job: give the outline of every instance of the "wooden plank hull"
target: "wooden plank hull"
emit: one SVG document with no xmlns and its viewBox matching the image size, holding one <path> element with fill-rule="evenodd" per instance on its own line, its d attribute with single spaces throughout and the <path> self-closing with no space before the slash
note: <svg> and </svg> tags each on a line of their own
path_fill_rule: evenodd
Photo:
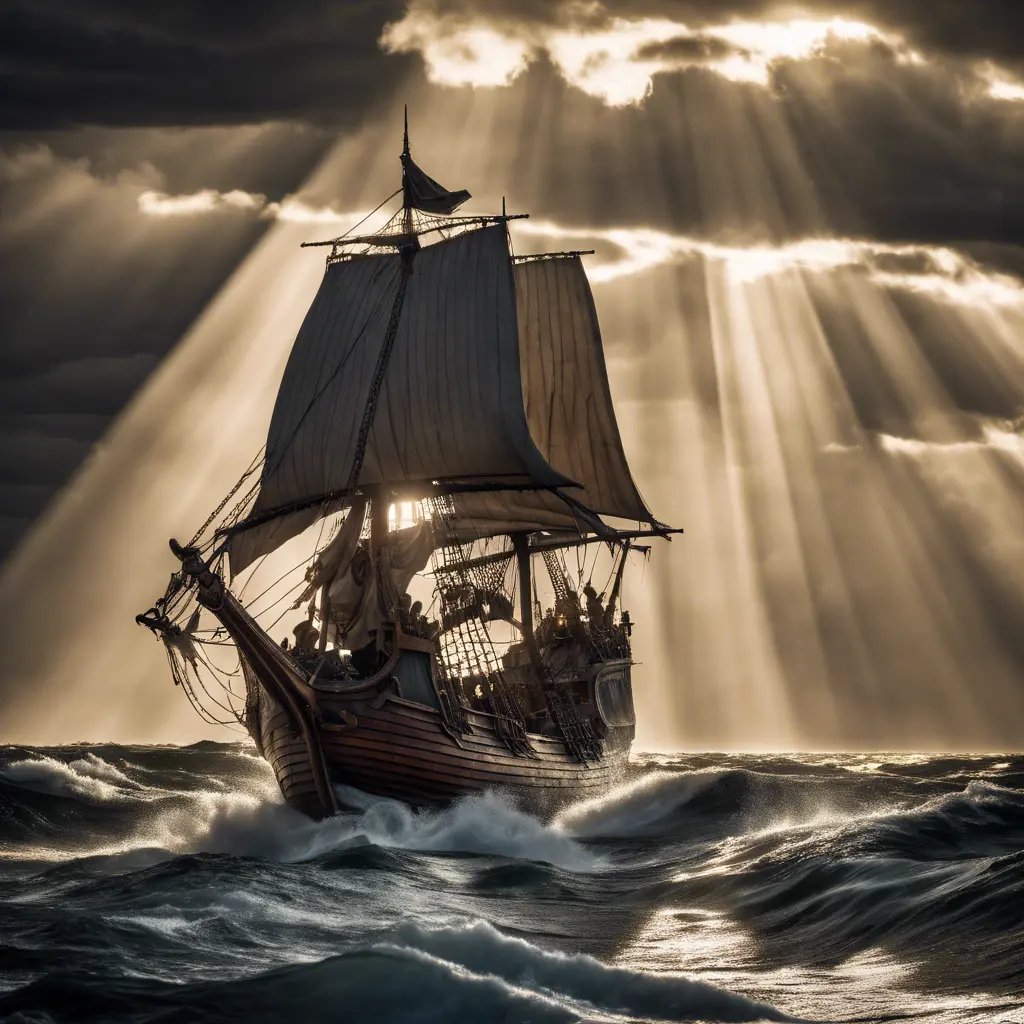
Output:
<svg viewBox="0 0 1024 1024">
<path fill-rule="evenodd" d="M 585 765 L 575 760 L 559 737 L 528 732 L 533 756 L 515 756 L 500 738 L 493 715 L 473 710 L 466 712 L 471 732 L 455 735 L 445 729 L 438 709 L 391 693 L 355 686 L 350 694 L 337 689 L 316 694 L 321 717 L 317 736 L 333 783 L 419 805 L 441 805 L 459 797 L 489 789 L 507 792 L 522 806 L 544 813 L 580 798 L 597 793 L 619 780 L 627 760 L 633 731 L 632 725 L 607 728 L 601 760 Z M 250 698 L 250 728 L 265 758 L 271 764 L 286 800 L 302 812 L 319 817 L 317 792 L 306 744 L 290 723 L 289 715 L 249 673 L 249 686 L 258 686 L 255 702 Z"/>
<path fill-rule="evenodd" d="M 628 645 L 604 649 L 569 638 L 552 644 L 544 656 L 543 672 L 557 683 L 564 702 L 555 707 L 532 707 L 540 693 L 532 664 L 539 655 L 522 644 L 502 657 L 508 684 L 523 691 L 527 743 L 520 727 L 514 750 L 502 739 L 497 716 L 479 709 L 485 701 L 473 678 L 457 683 L 463 694 L 447 692 L 435 642 L 405 634 L 397 620 L 384 627 L 382 650 L 390 652 L 370 678 L 356 678 L 336 657 L 334 673 L 321 672 L 329 658 L 304 649 L 290 652 L 275 644 L 195 550 L 171 542 L 172 549 L 182 560 L 183 572 L 197 582 L 197 599 L 218 618 L 237 646 L 246 682 L 245 723 L 259 750 L 272 766 L 287 803 L 318 819 L 337 811 L 336 785 L 344 785 L 422 805 L 439 804 L 486 789 L 507 790 L 542 812 L 614 784 L 627 761 L 635 724 Z M 559 730 L 568 727 L 586 738 L 575 746 L 589 762 L 575 757 Z"/>
</svg>

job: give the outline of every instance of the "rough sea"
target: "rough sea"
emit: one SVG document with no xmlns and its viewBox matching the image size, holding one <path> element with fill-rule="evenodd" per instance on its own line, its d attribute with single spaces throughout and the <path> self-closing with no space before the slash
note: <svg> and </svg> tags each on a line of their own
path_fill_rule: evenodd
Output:
<svg viewBox="0 0 1024 1024">
<path fill-rule="evenodd" d="M 561 1022 L 810 1020 L 821 1021 L 979 1021 L 1024 1023 L 1024 756 L 900 755 L 636 755 L 629 777 L 602 801 L 577 805 L 546 823 L 487 793 L 443 811 L 420 811 L 348 790 L 341 794 L 353 810 L 316 825 L 283 805 L 268 767 L 247 746 L 204 743 L 185 748 L 97 746 L 0 749 L 0 1020 L 23 1022 Z"/>
</svg>

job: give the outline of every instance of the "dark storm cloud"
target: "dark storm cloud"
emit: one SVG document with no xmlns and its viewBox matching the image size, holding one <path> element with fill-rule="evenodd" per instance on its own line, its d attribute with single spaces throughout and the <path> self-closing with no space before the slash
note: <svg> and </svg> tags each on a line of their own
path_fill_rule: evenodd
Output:
<svg viewBox="0 0 1024 1024">
<path fill-rule="evenodd" d="M 0 156 L 0 182 L 5 214 L 0 230 L 0 253 L 5 257 L 5 273 L 0 279 L 0 303 L 6 328 L 0 336 L 0 370 L 10 379 L 47 370 L 56 372 L 61 364 L 77 359 L 121 357 L 142 353 L 159 357 L 180 336 L 243 253 L 254 243 L 266 226 L 239 211 L 226 210 L 214 221 L 200 218 L 148 219 L 138 213 L 138 194 L 162 184 L 162 176 L 149 164 L 107 179 L 94 174 L 88 160 L 61 160 L 48 148 L 38 147 Z M 47 292 L 59 294 L 59 301 L 50 300 Z"/>
<path fill-rule="evenodd" d="M 155 352 L 101 357 L 89 357 L 56 364 L 35 375 L 0 380 L 0 404 L 8 415 L 20 413 L 36 414 L 56 410 L 69 414 L 112 416 L 121 408 L 126 398 L 144 381 L 158 361 Z"/>
<path fill-rule="evenodd" d="M 645 44 L 638 49 L 636 56 L 638 60 L 676 60 L 688 63 L 698 63 L 704 61 L 717 61 L 733 55 L 746 55 L 747 51 L 740 47 L 732 45 L 721 39 L 708 36 L 694 35 L 696 36 L 682 36 L 664 41 Z"/>
<path fill-rule="evenodd" d="M 998 101 L 987 95 L 980 81 L 951 76 L 942 65 L 900 65 L 877 53 L 866 64 L 844 64 L 821 60 L 812 68 L 795 64 L 781 68 L 776 76 L 790 130 L 836 232 L 924 240 L 975 240 L 1016 243 L 1024 241 L 1024 195 L 1020 188 L 1020 168 L 1024 159 L 1024 103 Z"/>
<path fill-rule="evenodd" d="M 988 0 L 984 5 L 965 3 L 960 0 L 816 0 L 811 9 L 854 18 L 899 32 L 913 45 L 931 53 L 970 59 L 989 59 L 1014 63 L 1024 59 L 1024 7 L 1016 0 Z"/>
<path fill-rule="evenodd" d="M 83 5 L 66 0 L 38 0 L 7 5 L 0 15 L 0 128 L 31 130 L 85 124 L 118 125 L 244 124 L 276 120 L 301 120 L 341 126 L 362 120 L 419 62 L 409 55 L 383 53 L 377 44 L 384 26 L 403 17 L 407 5 L 400 0 L 365 0 L 340 4 L 314 0 L 275 6 L 256 0 L 221 6 L 192 2 L 170 6 L 120 3 L 109 0 Z M 1024 59 L 1024 7 L 1015 0 L 990 0 L 983 9 L 954 0 L 816 0 L 800 10 L 810 16 L 839 15 L 865 21 L 905 37 L 909 44 L 938 59 L 992 60 L 1012 66 Z M 447 17 L 473 17 L 500 24 L 601 26 L 611 18 L 668 18 L 695 29 L 740 18 L 766 18 L 778 9 L 776 4 L 751 0 L 611 0 L 594 7 L 550 0 L 508 0 L 497 5 L 477 0 L 439 0 L 414 6 Z M 726 44 L 699 36 L 649 44 L 639 54 L 701 61 L 715 58 Z"/>
<path fill-rule="evenodd" d="M 224 193 L 236 189 L 267 196 L 273 202 L 294 191 L 335 140 L 336 132 L 301 122 L 274 122 L 241 126 L 233 125 L 212 125 L 173 129 L 146 127 L 135 128 L 90 126 L 71 131 L 0 132 L 0 145 L 11 152 L 41 145 L 62 161 L 87 161 L 91 173 L 99 180 L 110 180 L 125 172 L 138 173 L 140 165 L 153 168 L 153 187 L 171 194 L 187 194 L 210 188 Z"/>
<path fill-rule="evenodd" d="M 0 127 L 37 129 L 85 124 L 128 125 L 236 124 L 273 120 L 305 119 L 341 125 L 360 120 L 380 96 L 386 95 L 409 62 L 382 54 L 375 44 L 383 22 L 402 13 L 401 3 L 383 1 L 334 3 L 304 0 L 283 5 L 252 0 L 226 5 L 188 2 L 171 5 L 97 2 L 84 5 L 67 0 L 37 0 L 9 5 L 0 13 Z"/>
<path fill-rule="evenodd" d="M 121 408 L 188 327 L 266 226 L 243 211 L 227 209 L 206 217 L 161 219 L 142 216 L 137 205 L 141 191 L 166 185 L 165 176 L 136 155 L 135 166 L 98 173 L 87 158 L 60 158 L 52 149 L 39 145 L 0 154 L 0 258 L 5 263 L 0 288 L 0 553 L 13 544 L 54 493 L 69 478 Z M 126 152 L 114 164 L 130 164 Z"/>
<path fill-rule="evenodd" d="M 612 107 L 568 84 L 548 62 L 539 60 L 507 89 L 492 91 L 495 109 L 512 124 L 517 110 L 530 109 L 530 132 L 500 134 L 491 141 L 496 178 L 515 183 L 517 208 L 563 223 L 593 226 L 647 224 L 675 233 L 736 241 L 785 239 L 830 234 L 887 240 L 1016 246 L 1024 241 L 1024 190 L 1020 186 L 1024 154 L 1024 103 L 993 100 L 977 78 L 952 76 L 943 65 L 900 64 L 890 53 L 858 47 L 835 47 L 817 59 L 784 64 L 774 71 L 770 87 L 730 81 L 700 66 L 655 76 L 652 93 L 641 106 Z M 432 105 L 453 104 L 454 90 L 436 89 L 429 94 Z M 479 182 L 465 183 L 479 194 Z"/>
</svg>

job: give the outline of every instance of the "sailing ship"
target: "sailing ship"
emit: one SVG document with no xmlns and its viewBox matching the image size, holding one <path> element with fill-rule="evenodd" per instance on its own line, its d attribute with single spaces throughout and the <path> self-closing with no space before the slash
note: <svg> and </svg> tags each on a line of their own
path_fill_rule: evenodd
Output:
<svg viewBox="0 0 1024 1024">
<path fill-rule="evenodd" d="M 290 805 L 317 819 L 336 813 L 345 786 L 423 806 L 490 788 L 505 790 L 541 810 L 599 791 L 621 777 L 635 732 L 629 614 L 621 608 L 621 586 L 630 553 L 649 553 L 643 538 L 677 533 L 654 519 L 631 477 L 613 409 L 595 304 L 579 251 L 513 255 L 509 224 L 525 214 L 457 214 L 470 193 L 445 189 L 412 161 L 406 120 L 400 208 L 379 230 L 307 243 L 329 247 L 324 279 L 296 337 L 281 382 L 264 449 L 188 544 L 169 543 L 181 563 L 160 600 L 137 618 L 166 645 L 173 676 L 201 713 L 217 721 L 217 707 L 244 725 Z M 288 541 L 312 530 L 320 537 L 287 604 L 309 612 L 280 643 L 260 623 L 238 579 Z M 602 552 L 610 567 L 602 593 L 581 575 L 589 552 Z M 241 694 L 217 658 L 226 646 L 236 653 Z M 428 611 L 409 592 L 415 580 L 431 582 Z M 579 572 L 571 573 L 566 557 L 574 551 Z"/>
</svg>

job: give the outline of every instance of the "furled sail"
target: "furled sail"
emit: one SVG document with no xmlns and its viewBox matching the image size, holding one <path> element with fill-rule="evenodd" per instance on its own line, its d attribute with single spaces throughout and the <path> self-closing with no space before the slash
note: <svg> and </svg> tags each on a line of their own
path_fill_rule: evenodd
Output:
<svg viewBox="0 0 1024 1024">
<path fill-rule="evenodd" d="M 598 516 L 576 506 L 554 491 L 494 491 L 462 494 L 455 495 L 452 500 L 453 514 L 449 527 L 450 534 L 460 542 L 520 532 L 534 532 L 539 531 L 578 534 L 593 532 L 601 532 L 605 529 Z M 579 488 L 565 488 L 562 494 L 571 495 Z"/>
<path fill-rule="evenodd" d="M 288 508 L 347 488 L 358 455 L 358 434 L 394 310 L 399 307 L 394 346 L 387 362 L 356 486 L 441 481 L 502 481 L 518 487 L 546 488 L 572 483 L 548 464 L 531 440 L 523 405 L 513 276 L 503 224 L 474 230 L 423 249 L 411 257 L 399 255 L 360 257 L 329 264 L 323 283 L 301 327 L 283 377 L 270 428 L 260 490 L 250 519 L 281 511 L 281 515 L 236 535 L 229 546 L 233 572 L 300 532 L 325 511 L 287 513 Z"/>
</svg>

